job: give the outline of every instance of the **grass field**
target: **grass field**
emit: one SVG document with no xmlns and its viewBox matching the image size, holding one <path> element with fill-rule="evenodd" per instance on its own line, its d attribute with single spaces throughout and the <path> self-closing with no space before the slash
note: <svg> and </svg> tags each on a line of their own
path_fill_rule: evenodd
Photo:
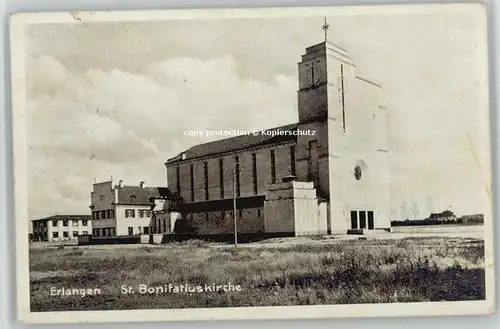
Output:
<svg viewBox="0 0 500 329">
<path fill-rule="evenodd" d="M 30 249 L 31 289 L 31 311 L 98 310 L 257 306 L 405 302 L 479 300 L 485 299 L 484 266 L 484 242 L 479 239 L 444 237 L 419 237 L 402 239 L 332 240 L 327 243 L 254 248 L 213 245 L 197 241 L 159 246 L 117 246 L 67 247 L 60 249 Z M 121 285 L 137 288 L 142 284 L 151 287 L 169 285 L 222 285 L 229 283 L 241 286 L 241 291 L 223 292 L 193 292 L 141 294 L 121 294 Z M 50 292 L 52 288 L 99 288 L 102 294 L 82 296 L 52 296 Z"/>
</svg>

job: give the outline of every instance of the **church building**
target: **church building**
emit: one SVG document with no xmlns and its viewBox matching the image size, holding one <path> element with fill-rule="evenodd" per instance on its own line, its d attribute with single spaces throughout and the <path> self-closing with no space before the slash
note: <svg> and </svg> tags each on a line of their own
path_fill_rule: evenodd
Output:
<svg viewBox="0 0 500 329">
<path fill-rule="evenodd" d="M 328 42 L 323 42 L 306 48 L 298 65 L 298 122 L 283 126 L 271 128 L 258 134 L 247 134 L 194 146 L 166 161 L 168 189 L 179 199 L 179 208 L 187 227 L 198 234 L 227 234 L 233 232 L 236 225 L 238 233 L 268 233 L 297 236 L 354 232 L 361 233 L 372 230 L 390 228 L 390 198 L 389 193 L 390 175 L 386 125 L 387 113 L 383 97 L 383 88 L 378 84 L 357 74 L 355 64 L 345 49 Z"/>
</svg>

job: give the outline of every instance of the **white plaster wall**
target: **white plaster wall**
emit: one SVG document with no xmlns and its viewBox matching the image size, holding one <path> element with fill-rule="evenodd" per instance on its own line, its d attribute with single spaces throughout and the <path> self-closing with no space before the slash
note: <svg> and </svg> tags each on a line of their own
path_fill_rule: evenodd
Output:
<svg viewBox="0 0 500 329">
<path fill-rule="evenodd" d="M 180 213 L 176 212 L 171 212 L 170 215 L 170 219 L 169 223 L 167 220 L 167 225 L 169 225 L 169 227 L 166 233 L 173 233 L 175 226 L 176 221 L 182 219 L 182 217 Z"/>
<path fill-rule="evenodd" d="M 332 113 L 331 118 L 328 122 L 329 128 L 329 135 L 330 201 L 330 225 L 332 233 L 343 233 L 350 228 L 350 211 L 374 211 L 375 228 L 385 228 L 390 227 L 389 209 L 390 205 L 390 169 L 387 150 L 386 111 L 383 107 L 382 89 L 372 84 L 356 78 L 354 70 L 344 70 L 347 87 L 344 95 L 345 117 L 345 133 L 343 129 L 343 122 L 334 119 L 339 112 L 339 103 L 341 96 L 337 88 L 331 87 L 329 93 L 329 107 Z M 359 164 L 363 169 L 361 180 L 356 180 L 354 176 L 354 167 Z"/>
<path fill-rule="evenodd" d="M 78 232 L 78 235 L 82 235 L 86 232 L 88 234 L 92 234 L 92 225 L 91 220 L 87 220 L 87 226 L 83 226 L 82 220 L 75 221 L 71 220 L 68 220 L 68 226 L 63 226 L 63 221 L 59 220 L 57 227 L 52 226 L 52 221 L 48 221 L 47 226 L 48 241 L 59 241 L 77 239 L 77 237 L 73 237 L 73 232 Z M 53 236 L 53 232 L 58 232 L 58 238 L 54 239 Z M 64 232 L 68 232 L 68 238 L 64 238 Z M 73 226 L 73 222 L 76 222 L 77 226 Z"/>
<path fill-rule="evenodd" d="M 329 217 L 328 215 L 329 213 L 328 202 L 320 202 L 318 205 L 318 216 L 317 221 L 318 219 L 318 224 L 319 234 L 323 234 L 321 235 L 327 234 L 328 230 Z"/>
<path fill-rule="evenodd" d="M 152 226 L 151 217 L 146 217 L 140 218 L 138 215 L 138 209 L 146 210 L 150 210 L 150 206 L 138 206 L 118 205 L 115 210 L 116 222 L 116 235 L 128 235 L 128 227 L 133 227 L 133 235 L 143 233 L 143 228 L 146 227 Z M 125 218 L 125 209 L 135 209 L 135 218 Z"/>
<path fill-rule="evenodd" d="M 295 236 L 299 236 L 316 235 L 320 234 L 320 226 L 318 220 L 318 204 L 316 198 L 294 198 L 294 207 L 295 215 L 294 213 L 295 227 Z"/>
</svg>

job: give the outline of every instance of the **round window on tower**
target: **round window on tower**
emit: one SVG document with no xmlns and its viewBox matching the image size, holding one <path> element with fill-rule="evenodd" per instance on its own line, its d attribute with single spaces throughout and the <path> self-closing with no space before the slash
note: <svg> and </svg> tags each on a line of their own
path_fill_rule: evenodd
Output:
<svg viewBox="0 0 500 329">
<path fill-rule="evenodd" d="M 358 164 L 356 167 L 355 165 L 354 172 L 354 176 L 356 180 L 360 180 L 362 176 L 362 170 L 360 166 Z"/>
</svg>

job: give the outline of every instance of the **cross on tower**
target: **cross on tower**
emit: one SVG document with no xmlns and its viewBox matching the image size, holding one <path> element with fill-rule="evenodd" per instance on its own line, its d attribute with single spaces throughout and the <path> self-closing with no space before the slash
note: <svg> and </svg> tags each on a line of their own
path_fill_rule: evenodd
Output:
<svg viewBox="0 0 500 329">
<path fill-rule="evenodd" d="M 326 16 L 324 19 L 324 23 L 322 27 L 322 28 L 324 31 L 324 37 L 326 43 L 327 40 L 327 31 L 329 27 L 329 24 L 327 22 Z"/>
</svg>

